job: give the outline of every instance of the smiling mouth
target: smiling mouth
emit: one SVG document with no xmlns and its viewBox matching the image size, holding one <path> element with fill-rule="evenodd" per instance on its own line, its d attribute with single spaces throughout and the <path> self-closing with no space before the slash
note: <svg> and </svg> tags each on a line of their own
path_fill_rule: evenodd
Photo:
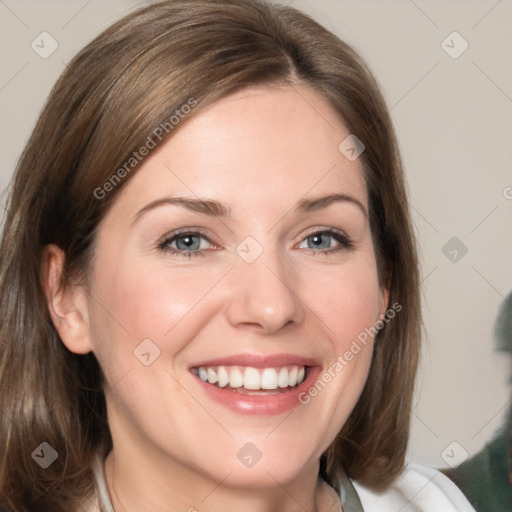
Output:
<svg viewBox="0 0 512 512">
<path fill-rule="evenodd" d="M 195 375 L 203 382 L 224 390 L 247 395 L 272 395 L 285 393 L 294 389 L 303 382 L 307 378 L 309 367 L 302 365 L 291 365 L 279 367 L 258 368 L 239 366 L 229 366 L 203 366 L 192 368 L 191 372 Z"/>
</svg>

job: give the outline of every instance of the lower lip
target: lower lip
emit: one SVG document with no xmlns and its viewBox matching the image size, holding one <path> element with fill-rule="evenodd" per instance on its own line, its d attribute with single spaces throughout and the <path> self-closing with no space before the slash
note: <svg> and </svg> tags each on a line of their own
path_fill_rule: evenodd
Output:
<svg viewBox="0 0 512 512">
<path fill-rule="evenodd" d="M 300 405 L 299 395 L 311 387 L 322 369 L 319 367 L 309 367 L 307 378 L 297 387 L 289 391 L 277 394 L 259 395 L 246 395 L 212 385 L 202 381 L 194 374 L 194 378 L 210 398 L 235 412 L 250 415 L 277 415 L 288 411 Z"/>
</svg>

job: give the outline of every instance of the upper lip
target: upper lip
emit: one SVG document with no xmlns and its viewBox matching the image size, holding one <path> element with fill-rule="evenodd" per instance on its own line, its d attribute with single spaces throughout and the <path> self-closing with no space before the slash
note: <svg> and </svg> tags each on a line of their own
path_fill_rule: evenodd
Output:
<svg viewBox="0 0 512 512">
<path fill-rule="evenodd" d="M 292 354 L 281 353 L 281 354 L 268 355 L 246 354 L 240 354 L 206 360 L 190 365 L 189 369 L 201 367 L 214 366 L 239 366 L 259 368 L 266 368 L 288 366 L 319 366 L 320 364 L 317 360 Z"/>
</svg>

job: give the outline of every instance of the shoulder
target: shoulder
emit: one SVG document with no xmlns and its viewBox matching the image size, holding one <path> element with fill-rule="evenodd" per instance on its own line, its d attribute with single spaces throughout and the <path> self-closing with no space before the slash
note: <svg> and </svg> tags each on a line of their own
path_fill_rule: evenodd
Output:
<svg viewBox="0 0 512 512">
<path fill-rule="evenodd" d="M 365 512 L 382 512 L 386 510 L 395 510 L 398 505 L 401 512 L 436 512 L 440 511 L 447 512 L 475 512 L 475 510 L 455 484 L 447 477 L 435 469 L 411 463 L 385 492 L 375 492 L 360 484 L 353 482 L 362 504 Z"/>
</svg>

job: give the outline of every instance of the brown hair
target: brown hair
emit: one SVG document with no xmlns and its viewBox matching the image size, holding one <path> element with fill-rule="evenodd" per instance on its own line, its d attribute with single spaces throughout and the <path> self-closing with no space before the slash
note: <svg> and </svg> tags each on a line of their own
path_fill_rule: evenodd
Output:
<svg viewBox="0 0 512 512">
<path fill-rule="evenodd" d="M 420 315 L 417 261 L 399 155 L 392 125 L 380 89 L 359 56 L 349 46 L 307 16 L 294 9 L 256 0 L 178 0 L 156 3 L 128 15 L 102 33 L 73 59 L 54 87 L 19 162 L 12 183 L 1 248 L 0 294 L 0 412 L 0 504 L 18 510 L 74 511 L 94 489 L 92 462 L 95 453 L 105 454 L 111 449 L 101 371 L 93 354 L 79 355 L 66 350 L 51 321 L 40 277 L 41 258 L 46 244 L 57 244 L 66 254 L 63 284 L 87 274 L 97 226 L 124 185 L 136 171 L 136 166 L 126 167 L 135 151 L 148 143 L 148 137 L 192 99 L 197 105 L 188 117 L 218 99 L 244 87 L 271 84 L 307 84 L 314 87 L 338 113 L 349 130 L 367 147 L 361 156 L 368 189 L 371 223 L 381 278 L 390 289 L 389 304 L 400 303 L 402 311 L 378 333 L 369 378 L 360 399 L 344 427 L 321 460 L 321 474 L 336 488 L 342 467 L 349 476 L 376 488 L 388 485 L 402 469 L 408 436 L 411 403 L 420 342 Z M 58 459 L 45 470 L 35 463 L 30 454 L 44 441 L 58 452 Z M 170 128 L 163 133 L 162 140 L 174 133 Z"/>
</svg>

